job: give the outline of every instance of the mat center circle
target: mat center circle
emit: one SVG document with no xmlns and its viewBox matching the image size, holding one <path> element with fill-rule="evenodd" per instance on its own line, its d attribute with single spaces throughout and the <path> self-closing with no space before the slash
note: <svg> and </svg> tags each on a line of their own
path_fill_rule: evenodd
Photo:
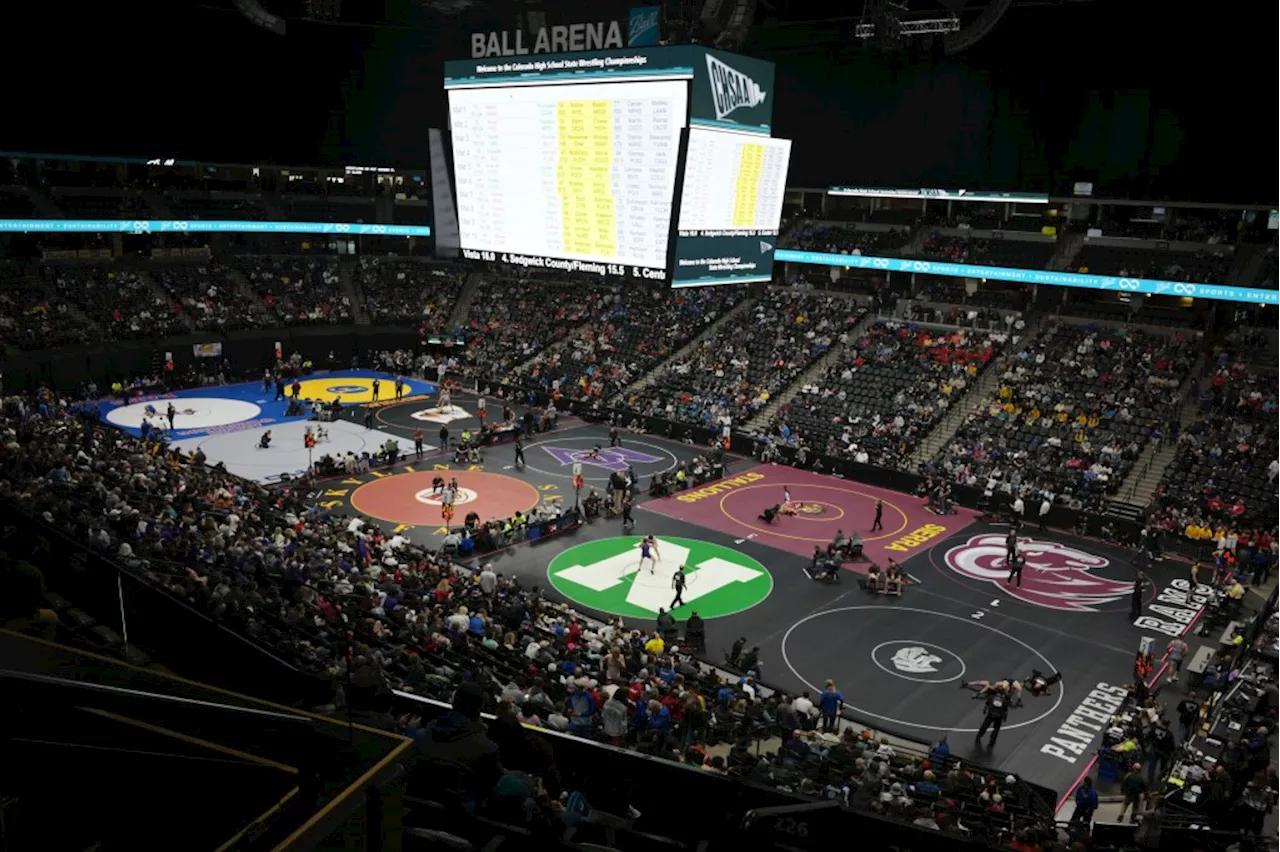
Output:
<svg viewBox="0 0 1280 852">
<path fill-rule="evenodd" d="M 414 495 L 417 501 L 427 505 L 438 507 L 444 505 L 441 492 L 431 489 L 425 489 Z M 455 491 L 453 503 L 456 506 L 476 501 L 479 497 L 474 490 L 460 487 Z"/>
<path fill-rule="evenodd" d="M 830 522 L 842 519 L 845 515 L 845 510 L 840 506 L 831 502 L 811 500 L 798 501 L 794 517 L 799 520 L 817 520 Z"/>
<path fill-rule="evenodd" d="M 957 654 L 939 645 L 913 639 L 883 641 L 872 649 L 870 656 L 876 666 L 889 674 L 909 681 L 925 683 L 946 683 L 958 680 L 968 671 L 964 660 Z"/>
</svg>

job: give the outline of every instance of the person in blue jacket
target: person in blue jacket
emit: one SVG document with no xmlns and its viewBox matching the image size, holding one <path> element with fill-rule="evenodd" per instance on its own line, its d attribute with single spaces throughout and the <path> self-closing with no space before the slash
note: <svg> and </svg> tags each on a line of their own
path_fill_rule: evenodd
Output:
<svg viewBox="0 0 1280 852">
<path fill-rule="evenodd" d="M 1071 818 L 1071 823 L 1082 823 L 1086 827 L 1090 825 L 1094 813 L 1098 806 L 1098 796 L 1092 777 L 1086 776 L 1075 791 L 1075 810 Z"/>
<path fill-rule="evenodd" d="M 944 733 L 929 751 L 929 760 L 932 767 L 936 769 L 945 769 L 949 761 L 950 751 L 946 736 Z"/>
</svg>

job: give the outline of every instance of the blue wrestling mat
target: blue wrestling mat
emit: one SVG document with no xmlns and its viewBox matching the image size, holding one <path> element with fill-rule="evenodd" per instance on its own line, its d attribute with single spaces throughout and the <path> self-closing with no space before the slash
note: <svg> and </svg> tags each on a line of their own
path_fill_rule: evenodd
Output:
<svg viewBox="0 0 1280 852">
<path fill-rule="evenodd" d="M 266 391 L 261 382 L 184 389 L 170 393 L 137 396 L 124 403 L 117 399 L 105 399 L 98 402 L 99 413 L 104 421 L 132 435 L 140 435 L 144 420 L 173 440 L 191 439 L 251 430 L 271 425 L 307 420 L 306 416 L 286 417 L 287 400 L 277 398 L 274 384 Z M 306 401 L 339 402 L 345 406 L 395 401 L 394 376 L 369 370 L 355 370 L 335 373 L 314 374 L 298 380 L 301 386 L 300 398 Z M 406 378 L 402 398 L 423 397 L 436 392 L 436 385 Z M 173 428 L 169 428 L 166 414 L 170 403 L 175 409 Z M 378 381 L 378 395 L 374 395 L 374 380 Z M 285 389 L 291 393 L 291 382 Z"/>
</svg>

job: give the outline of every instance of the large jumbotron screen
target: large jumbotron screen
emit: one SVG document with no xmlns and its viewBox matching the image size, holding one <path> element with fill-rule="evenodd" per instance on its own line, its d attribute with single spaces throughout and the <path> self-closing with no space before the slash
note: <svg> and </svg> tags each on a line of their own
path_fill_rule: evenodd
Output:
<svg viewBox="0 0 1280 852">
<path fill-rule="evenodd" d="M 659 277 L 665 271 L 680 140 L 687 113 L 687 84 L 683 79 L 458 89 L 449 91 L 461 249 L 547 258 L 645 270 Z"/>
<path fill-rule="evenodd" d="M 445 87 L 448 94 L 460 248 L 466 258 L 534 267 L 669 280 L 677 180 L 685 126 L 733 131 L 770 140 L 772 65 L 694 46 L 679 46 L 446 62 Z M 761 208 L 765 220 L 771 218 L 772 202 Z M 704 168 L 698 180 L 709 179 Z"/>
</svg>

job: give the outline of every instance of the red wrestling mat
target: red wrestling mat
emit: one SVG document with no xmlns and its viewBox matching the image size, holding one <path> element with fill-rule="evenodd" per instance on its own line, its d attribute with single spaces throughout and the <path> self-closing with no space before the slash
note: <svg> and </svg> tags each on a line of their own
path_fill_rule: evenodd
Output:
<svg viewBox="0 0 1280 852">
<path fill-rule="evenodd" d="M 924 499 L 780 465 L 762 465 L 701 487 L 643 504 L 642 508 L 745 540 L 749 540 L 808 557 L 816 546 L 826 546 L 840 530 L 849 538 L 856 531 L 863 535 L 865 555 L 883 565 L 890 557 L 901 563 L 929 543 L 961 531 L 975 520 L 976 512 L 961 508 L 956 515 L 936 516 L 924 509 Z M 778 515 L 770 525 L 759 518 L 764 509 L 784 501 L 784 487 L 801 507 L 796 515 Z M 872 531 L 877 498 L 883 501 L 882 530 Z M 857 571 L 867 563 L 851 563 L 845 566 Z"/>
<path fill-rule="evenodd" d="M 432 480 L 437 476 L 458 480 L 458 491 L 454 498 L 455 516 L 458 521 L 474 510 L 482 520 L 509 517 L 517 511 L 528 511 L 540 502 L 540 493 L 535 486 L 522 480 L 500 474 L 461 470 L 402 472 L 362 484 L 350 497 L 350 505 L 358 513 L 380 521 L 411 526 L 442 525 L 440 496 L 432 491 Z"/>
</svg>

